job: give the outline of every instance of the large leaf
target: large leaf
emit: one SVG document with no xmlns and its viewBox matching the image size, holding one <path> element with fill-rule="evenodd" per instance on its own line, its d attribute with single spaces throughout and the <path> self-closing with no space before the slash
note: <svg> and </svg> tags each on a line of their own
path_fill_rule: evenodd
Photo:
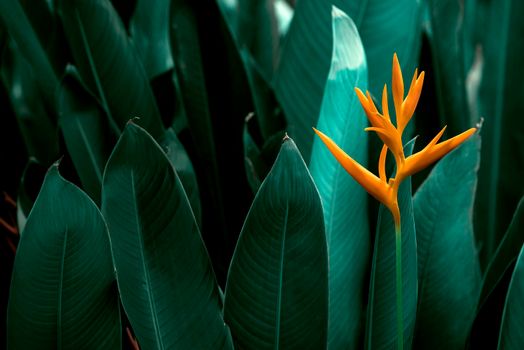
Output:
<svg viewBox="0 0 524 350">
<path fill-rule="evenodd" d="M 37 81 L 42 78 L 39 74 L 22 53 L 18 45 L 11 39 L 4 53 L 4 58 L 2 66 L 2 77 L 10 98 L 11 104 L 16 115 L 17 122 L 24 140 L 29 156 L 34 157 L 47 167 L 58 159 L 58 134 L 56 124 L 56 115 L 48 107 L 50 101 L 46 98 L 53 98 L 54 102 L 54 97 L 46 96 L 38 86 Z"/>
<path fill-rule="evenodd" d="M 169 8 L 171 1 L 167 0 L 139 0 L 130 23 L 130 33 L 148 76 L 152 78 L 164 73 L 173 68 L 173 58 L 171 54 L 169 35 Z"/>
<path fill-rule="evenodd" d="M 38 72 L 35 76 L 35 81 L 41 94 L 45 97 L 44 102 L 48 111 L 53 111 L 55 96 L 58 86 L 58 80 L 45 52 L 19 1 L 17 0 L 5 0 L 0 2 L 0 18 L 8 32 L 17 44 L 23 57 L 28 61 L 34 72 Z"/>
<path fill-rule="evenodd" d="M 413 202 L 417 239 L 419 285 L 417 316 L 414 347 L 424 349 L 463 349 L 476 309 L 481 279 L 479 262 L 475 245 L 472 216 L 478 169 L 480 158 L 480 136 L 475 136 L 439 162 L 414 196 Z"/>
<path fill-rule="evenodd" d="M 466 76 L 464 64 L 464 41 L 463 34 L 464 12 L 464 3 L 460 3 L 454 0 L 430 0 L 428 4 L 428 12 L 430 16 L 429 24 L 430 28 L 428 35 L 433 55 L 432 66 L 432 71 L 435 77 L 438 96 L 439 114 L 442 118 L 441 122 L 448 125 L 448 132 L 452 135 L 458 134 L 471 126 L 466 90 Z"/>
<path fill-rule="evenodd" d="M 495 287 L 498 284 L 504 273 L 516 260 L 520 251 L 520 247 L 524 244 L 524 196 L 520 201 L 508 229 L 505 234 L 504 238 L 501 242 L 487 268 L 484 276 L 479 304 L 482 304 Z"/>
<path fill-rule="evenodd" d="M 509 287 L 503 314 L 498 345 L 498 349 L 520 349 L 524 348 L 524 332 L 522 328 L 522 325 L 524 321 L 524 302 L 522 298 L 524 294 L 524 245 L 523 245 L 517 261 Z"/>
<path fill-rule="evenodd" d="M 82 183 L 84 189 L 96 203 L 100 204 L 103 171 L 114 141 L 114 136 L 110 132 L 105 113 L 101 109 L 93 96 L 87 91 L 73 67 L 68 67 L 67 72 L 61 84 L 58 102 L 59 122 L 67 149 Z"/>
<path fill-rule="evenodd" d="M 186 0 L 176 0 L 171 3 L 171 31 L 172 49 L 190 133 L 188 150 L 195 152 L 191 154 L 200 185 L 203 207 L 203 235 L 214 263 L 220 283 L 225 282 L 227 268 L 248 207 L 252 200 L 252 196 L 244 171 L 244 160 L 242 152 L 242 133 L 243 120 L 254 109 L 246 76 L 238 50 L 215 0 L 192 1 Z"/>
<path fill-rule="evenodd" d="M 231 347 L 229 331 L 222 318 L 220 297 L 212 268 L 186 195 L 179 179 L 161 148 L 145 130 L 130 122 L 126 127 L 109 160 L 104 174 L 102 200 L 102 210 L 108 222 L 122 303 L 142 348 L 159 349 L 177 347 L 185 349 L 218 349 Z"/>
<path fill-rule="evenodd" d="M 480 113 L 486 119 L 482 130 L 483 148 L 479 178 L 479 190 L 475 226 L 482 252 L 484 263 L 488 261 L 502 237 L 520 198 L 524 195 L 524 184 L 521 180 L 524 176 L 524 167 L 515 165 L 524 163 L 524 144 L 521 139 L 524 132 L 524 122 L 520 116 L 524 113 L 522 101 L 524 88 L 524 67 L 521 63 L 524 50 L 524 43 L 521 39 L 524 32 L 524 23 L 520 15 L 524 10 L 524 2 L 519 0 L 505 0 L 490 3 L 488 11 L 488 23 L 482 31 L 484 40 L 483 44 L 484 62 L 482 74 L 482 81 L 479 93 Z"/>
<path fill-rule="evenodd" d="M 380 96 L 385 82 L 391 87 L 391 64 L 393 55 L 396 51 L 406 77 L 406 85 L 410 80 L 417 65 L 421 38 L 421 0 L 369 0 L 365 1 L 353 0 L 349 4 L 350 9 L 347 13 L 354 19 L 363 42 L 367 59 L 369 75 L 369 91 L 376 96 Z"/>
<path fill-rule="evenodd" d="M 524 231 L 524 200 L 521 201 L 515 213 L 512 221 L 507 231 L 504 239 L 499 246 L 485 273 L 481 292 L 474 323 L 471 331 L 470 342 L 472 348 L 478 348 L 482 347 L 491 348 L 495 348 L 499 339 L 500 327 L 502 316 L 501 310 L 503 310 L 507 293 L 517 258 L 524 241 L 523 233 Z"/>
<path fill-rule="evenodd" d="M 43 186 L 29 217 L 17 251 L 10 294 L 8 313 L 8 347 L 15 349 L 32 349 L 83 348 L 89 349 L 108 348 L 121 348 L 120 318 L 118 298 L 114 282 L 115 278 L 107 229 L 100 212 L 86 194 L 60 176 L 56 165 L 49 170 Z"/>
<path fill-rule="evenodd" d="M 365 349 L 389 349 L 394 347 L 397 342 L 397 318 L 395 254 L 396 250 L 395 243 L 396 235 L 393 217 L 389 211 L 384 205 L 380 205 L 373 257 L 367 315 L 366 342 Z M 398 201 L 401 214 L 402 256 L 402 286 L 403 296 L 402 300 L 403 306 L 404 348 L 411 348 L 415 323 L 417 303 L 417 252 L 411 190 L 411 179 L 407 178 L 400 186 L 398 192 Z M 414 145 L 413 141 L 405 146 L 406 157 L 411 154 Z"/>
<path fill-rule="evenodd" d="M 323 95 L 323 91 L 331 62 L 332 44 L 331 9 L 333 3 L 347 13 L 349 9 L 347 1 L 339 0 L 302 0 L 297 3 L 291 24 L 284 43 L 276 72 L 274 76 L 274 86 L 276 95 L 282 106 L 288 122 L 288 132 L 296 142 L 306 162 L 309 162 L 313 140 L 313 132 L 311 127 L 317 125 Z"/>
<path fill-rule="evenodd" d="M 309 168 L 317 186 L 322 200 L 329 255 L 329 325 L 328 336 L 329 346 L 335 349 L 342 348 L 359 348 L 359 341 L 363 295 L 370 251 L 370 240 L 367 210 L 368 198 L 364 189 L 344 170 L 319 139 L 315 139 Z M 331 66 L 326 86 L 317 128 L 328 135 L 354 159 L 364 166 L 367 164 L 368 136 L 363 130 L 367 124 L 365 115 L 354 92 L 355 85 L 364 90 L 367 86 L 367 68 L 363 48 L 355 24 L 346 14 L 333 7 L 333 34 L 334 46 Z"/>
<path fill-rule="evenodd" d="M 139 117 L 139 123 L 157 139 L 163 135 L 163 127 L 159 112 L 144 68 L 134 46 L 130 43 L 124 26 L 109 0 L 61 0 L 59 3 L 62 20 L 79 72 L 91 91 L 96 91 L 104 108 L 108 114 L 114 130 L 122 129 L 129 119 Z"/>
<path fill-rule="evenodd" d="M 246 47 L 253 56 L 255 60 L 260 67 L 264 77 L 270 81 L 276 66 L 279 40 L 277 21 L 275 14 L 275 0 L 238 0 L 238 15 L 236 26 L 236 35 L 240 48 Z"/>
<path fill-rule="evenodd" d="M 272 169 L 261 186 L 247 217 L 238 242 L 229 271 L 225 297 L 224 318 L 231 328 L 237 347 L 245 349 L 321 349 L 326 347 L 327 335 L 328 287 L 328 261 L 321 203 L 317 190 L 302 158 L 293 141 L 286 137 Z"/>
</svg>

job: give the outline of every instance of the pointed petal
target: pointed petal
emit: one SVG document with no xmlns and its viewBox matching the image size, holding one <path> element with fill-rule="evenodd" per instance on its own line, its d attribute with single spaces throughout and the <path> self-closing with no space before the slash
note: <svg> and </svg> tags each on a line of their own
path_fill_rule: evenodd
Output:
<svg viewBox="0 0 524 350">
<path fill-rule="evenodd" d="M 397 56 L 395 52 L 393 59 L 392 76 L 392 92 L 394 103 L 397 120 L 397 124 L 400 115 L 402 114 L 402 104 L 404 96 L 404 87 L 402 74 L 400 66 Z"/>
<path fill-rule="evenodd" d="M 425 72 L 421 72 L 420 76 L 415 80 L 413 81 L 407 96 L 403 103 L 402 110 L 402 118 L 397 120 L 398 129 L 401 133 L 409 122 L 414 113 L 416 107 L 418 103 L 421 93 L 423 85 L 424 80 Z"/>
<path fill-rule="evenodd" d="M 415 173 L 420 171 L 444 156 L 451 151 L 467 140 L 470 136 L 476 132 L 477 128 L 472 128 L 452 138 L 438 144 L 433 144 L 434 141 L 439 139 L 444 130 L 442 130 L 434 139 L 431 143 L 422 150 L 407 158 L 403 167 L 401 176 L 402 179 Z"/>
<path fill-rule="evenodd" d="M 388 185 L 380 180 L 380 179 L 349 156 L 332 140 L 326 135 L 314 128 L 313 129 L 337 160 L 352 177 L 371 195 L 383 203 L 389 203 L 388 196 Z"/>
<path fill-rule="evenodd" d="M 369 94 L 369 92 L 367 92 L 368 96 L 367 98 L 359 88 L 355 88 L 355 91 L 358 98 L 365 112 L 368 119 L 373 126 L 381 126 L 380 116 L 376 114 L 378 114 L 378 112 Z"/>
<path fill-rule="evenodd" d="M 382 109 L 384 117 L 389 121 L 390 121 L 389 109 L 388 105 L 387 92 L 387 84 L 384 84 L 383 92 L 382 97 Z"/>
<path fill-rule="evenodd" d="M 378 168 L 379 176 L 382 182 L 387 182 L 385 169 L 385 165 L 387 154 L 388 149 L 386 145 L 383 145 L 380 155 L 379 159 Z"/>
</svg>

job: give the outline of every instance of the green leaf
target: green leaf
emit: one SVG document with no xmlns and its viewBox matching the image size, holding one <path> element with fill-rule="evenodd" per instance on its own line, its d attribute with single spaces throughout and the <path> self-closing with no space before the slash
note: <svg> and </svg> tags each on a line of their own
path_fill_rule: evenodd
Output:
<svg viewBox="0 0 524 350">
<path fill-rule="evenodd" d="M 504 273 L 516 260 L 520 251 L 520 247 L 524 244 L 524 235 L 521 233 L 524 232 L 524 197 L 522 197 L 515 212 L 512 220 L 505 234 L 504 238 L 501 242 L 487 268 L 484 277 L 479 301 L 479 305 L 482 305 L 501 279 Z"/>
<path fill-rule="evenodd" d="M 149 78 L 155 77 L 172 69 L 174 65 L 170 47 L 169 32 L 169 9 L 171 1 L 167 0 L 157 0 L 153 1 L 147 0 L 139 0 L 136 5 L 135 11 L 131 20 L 129 29 L 133 41 Z"/>
<path fill-rule="evenodd" d="M 220 284 L 225 282 L 227 268 L 244 219 L 252 199 L 252 195 L 245 175 L 242 136 L 244 119 L 253 109 L 252 99 L 246 76 L 238 50 L 215 0 L 192 1 L 186 0 L 176 0 L 171 3 L 171 32 L 172 50 L 189 127 L 190 135 L 188 149 L 194 151 L 194 163 L 199 182 L 203 208 L 203 236 L 209 249 Z"/>
<path fill-rule="evenodd" d="M 498 349 L 522 349 L 524 346 L 524 332 L 522 328 L 522 325 L 524 321 L 524 302 L 522 298 L 524 294 L 524 246 L 522 246 L 509 287 L 503 314 L 498 345 Z"/>
<path fill-rule="evenodd" d="M 109 160 L 104 174 L 102 200 L 102 210 L 107 221 L 112 242 L 118 282 L 122 303 L 134 331 L 142 348 L 159 349 L 178 347 L 185 349 L 212 349 L 231 348 L 229 331 L 222 318 L 220 296 L 211 265 L 186 195 L 179 179 L 161 148 L 146 131 L 133 123 L 128 123 Z"/>
<path fill-rule="evenodd" d="M 5 51 L 2 66 L 2 77 L 12 105 L 29 156 L 36 158 L 39 162 L 48 166 L 58 159 L 59 155 L 58 144 L 58 135 L 56 123 L 55 106 L 51 112 L 48 107 L 49 102 L 46 98 L 51 98 L 42 92 L 38 85 L 37 80 L 42 78 L 22 53 L 19 47 L 12 39 Z"/>
<path fill-rule="evenodd" d="M 108 0 L 60 0 L 59 4 L 62 21 L 76 64 L 83 79 L 91 91 L 96 91 L 106 112 L 108 113 L 112 128 L 115 132 L 123 128 L 127 121 L 136 117 L 140 118 L 138 122 L 142 126 L 157 139 L 162 136 L 164 131 L 160 115 L 146 73 L 134 46 L 129 41 L 126 30 L 114 8 Z"/>
<path fill-rule="evenodd" d="M 278 55 L 279 36 L 274 4 L 275 0 L 238 0 L 238 10 L 236 26 L 236 35 L 238 43 L 241 48 L 247 48 L 259 66 L 265 79 L 271 80 L 276 66 Z"/>
<path fill-rule="evenodd" d="M 28 217 L 43 183 L 45 176 L 47 172 L 47 168 L 43 166 L 34 159 L 30 158 L 25 167 L 19 184 L 17 196 L 17 223 L 19 231 L 19 234 L 22 234 Z"/>
<path fill-rule="evenodd" d="M 482 347 L 491 348 L 495 348 L 498 341 L 502 316 L 501 310 L 503 310 L 507 293 L 516 261 L 524 240 L 522 233 L 524 230 L 524 200 L 521 200 L 519 206 L 514 214 L 513 219 L 507 231 L 504 239 L 499 246 L 485 273 L 482 288 L 475 319 L 471 332 L 471 336 L 470 343 L 472 348 L 478 348 Z"/>
<path fill-rule="evenodd" d="M 489 261 L 503 234 L 520 199 L 524 194 L 524 186 L 522 180 L 524 176 L 524 168 L 515 165 L 524 163 L 524 146 L 521 140 L 524 133 L 524 122 L 520 116 L 524 113 L 522 102 L 522 91 L 524 91 L 524 67 L 521 63 L 524 46 L 521 36 L 524 31 L 524 23 L 520 15 L 524 10 L 524 2 L 517 0 L 506 0 L 490 3 L 486 13 L 488 17 L 482 29 L 484 59 L 481 84 L 479 94 L 480 114 L 485 118 L 482 131 L 483 149 L 479 174 L 479 186 L 482 190 L 478 195 L 475 228 L 482 248 L 481 252 L 484 263 Z"/>
<path fill-rule="evenodd" d="M 18 247 L 11 286 L 8 310 L 8 347 L 15 349 L 44 349 L 77 348 L 96 349 L 100 348 L 117 349 L 121 347 L 121 330 L 118 298 L 114 282 L 115 278 L 107 229 L 101 214 L 89 197 L 78 188 L 61 177 L 55 164 L 49 171 L 42 188 L 29 217 Z"/>
<path fill-rule="evenodd" d="M 395 228 L 393 217 L 387 208 L 380 204 L 372 266 L 367 315 L 366 344 L 366 349 L 391 349 L 397 344 L 397 322 L 395 252 Z M 411 348 L 415 323 L 417 303 L 417 252 L 411 190 L 411 178 L 406 178 L 400 186 L 398 192 L 398 202 L 401 214 L 402 254 L 403 304 L 404 348 Z M 414 142 L 412 141 L 403 148 L 407 157 L 412 153 Z"/>
<path fill-rule="evenodd" d="M 441 123 L 448 126 L 447 132 L 451 135 L 455 135 L 471 127 L 471 123 L 466 92 L 466 74 L 464 64 L 464 38 L 463 34 L 464 12 L 464 3 L 460 3 L 454 0 L 429 0 L 428 5 L 428 12 L 430 16 L 428 36 L 432 51 L 432 73 L 435 79 L 438 97 L 438 107 Z"/>
<path fill-rule="evenodd" d="M 165 133 L 163 138 L 159 142 L 163 149 L 167 157 L 176 171 L 186 193 L 197 223 L 201 224 L 201 207 L 199 189 L 193 166 L 182 144 L 179 140 L 172 128 L 168 128 Z"/>
<path fill-rule="evenodd" d="M 346 12 L 354 19 L 360 34 L 365 49 L 369 74 L 369 91 L 376 96 L 381 96 L 384 83 L 390 86 L 393 55 L 396 51 L 405 76 L 405 85 L 409 84 L 413 73 L 417 65 L 421 40 L 421 0 L 370 0 L 364 1 L 354 0 L 349 4 L 350 10 Z"/>
<path fill-rule="evenodd" d="M 102 179 L 105 164 L 110 154 L 114 137 L 110 132 L 105 113 L 100 108 L 96 100 L 83 84 L 74 67 L 68 66 L 60 89 L 58 102 L 59 122 L 68 152 L 82 183 L 84 189 L 96 203 L 100 206 Z"/>
<path fill-rule="evenodd" d="M 58 86 L 58 80 L 46 54 L 19 1 L 15 0 L 4 0 L 0 2 L 0 19 L 10 35 L 14 40 L 19 48 L 20 52 L 30 65 L 33 71 L 38 73 L 34 77 L 40 93 L 45 97 L 44 102 L 48 111 L 53 111 L 55 96 Z"/>
<path fill-rule="evenodd" d="M 327 251 L 321 203 L 317 190 L 302 158 L 293 141 L 286 137 L 271 171 L 262 184 L 245 221 L 230 267 L 225 295 L 224 318 L 230 326 L 237 346 L 244 349 L 321 349 L 327 346 L 328 281 Z"/>
<path fill-rule="evenodd" d="M 360 344 L 361 319 L 370 250 L 370 239 L 367 209 L 368 201 L 366 192 L 340 165 L 318 137 L 313 143 L 313 149 L 309 168 L 317 186 L 322 200 L 329 256 L 329 322 L 328 339 L 330 349 L 358 348 Z M 368 136 L 363 130 L 367 125 L 367 121 L 354 90 L 355 85 L 364 90 L 367 86 L 367 69 L 364 51 L 355 23 L 343 12 L 333 7 L 333 33 L 334 46 L 331 66 L 326 86 L 317 128 L 328 135 L 354 159 L 364 166 L 367 164 Z"/>
<path fill-rule="evenodd" d="M 277 98 L 282 106 L 288 123 L 287 131 L 297 144 L 306 162 L 309 162 L 313 140 L 313 132 L 310 128 L 316 125 L 320 111 L 325 84 L 331 61 L 332 47 L 331 4 L 340 7 L 342 11 L 347 12 L 348 6 L 346 1 L 338 0 L 302 0 L 297 3 L 292 21 L 283 46 L 273 84 Z"/>
<path fill-rule="evenodd" d="M 414 347 L 422 349 L 463 349 L 475 314 L 481 280 L 480 267 L 474 237 L 472 216 L 477 179 L 476 173 L 480 163 L 480 137 L 475 135 L 460 147 L 442 159 L 433 169 L 429 176 L 414 196 L 413 203 L 417 237 L 417 243 L 419 284 L 418 303 Z"/>
</svg>

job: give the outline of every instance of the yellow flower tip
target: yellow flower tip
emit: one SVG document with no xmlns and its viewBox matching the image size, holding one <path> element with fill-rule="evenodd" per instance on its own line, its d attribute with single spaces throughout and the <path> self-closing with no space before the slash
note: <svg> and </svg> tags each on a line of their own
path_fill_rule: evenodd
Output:
<svg viewBox="0 0 524 350">
<path fill-rule="evenodd" d="M 395 52 L 393 59 L 392 72 L 392 92 L 396 115 L 398 120 L 400 115 L 402 114 L 402 104 L 404 96 L 404 86 L 402 74 L 399 61 L 397 56 Z"/>
</svg>

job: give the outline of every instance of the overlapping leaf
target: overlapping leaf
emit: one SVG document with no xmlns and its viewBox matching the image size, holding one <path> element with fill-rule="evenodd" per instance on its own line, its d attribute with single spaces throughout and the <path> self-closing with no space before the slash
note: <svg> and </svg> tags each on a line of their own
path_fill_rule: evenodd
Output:
<svg viewBox="0 0 524 350">
<path fill-rule="evenodd" d="M 322 199 L 327 241 L 329 249 L 329 327 L 328 334 L 329 346 L 335 348 L 359 348 L 363 294 L 368 289 L 364 286 L 370 253 L 370 240 L 367 209 L 367 193 L 340 165 L 320 140 L 316 139 L 313 143 L 313 149 L 309 168 L 317 186 Z M 367 68 L 363 48 L 355 25 L 349 17 L 333 6 L 333 38 L 334 44 L 331 66 L 324 93 L 323 101 L 317 128 L 329 136 L 354 159 L 364 166 L 367 162 L 368 136 L 363 130 L 367 125 L 366 118 L 354 90 L 355 86 L 365 90 L 367 86 Z"/>
<path fill-rule="evenodd" d="M 244 224 L 230 267 L 225 295 L 224 318 L 230 326 L 237 346 L 246 349 L 325 349 L 327 342 L 328 282 L 328 261 L 321 202 L 316 188 L 301 156 L 293 141 L 286 137 L 277 160 L 259 190 Z"/>
<path fill-rule="evenodd" d="M 229 331 L 223 320 L 219 292 L 211 265 L 186 195 L 179 179 L 161 148 L 145 130 L 131 123 L 126 127 L 109 160 L 104 174 L 102 200 L 102 210 L 107 221 L 113 245 L 114 257 L 122 303 L 141 348 L 199 348 L 226 349 L 231 348 Z"/>
</svg>

